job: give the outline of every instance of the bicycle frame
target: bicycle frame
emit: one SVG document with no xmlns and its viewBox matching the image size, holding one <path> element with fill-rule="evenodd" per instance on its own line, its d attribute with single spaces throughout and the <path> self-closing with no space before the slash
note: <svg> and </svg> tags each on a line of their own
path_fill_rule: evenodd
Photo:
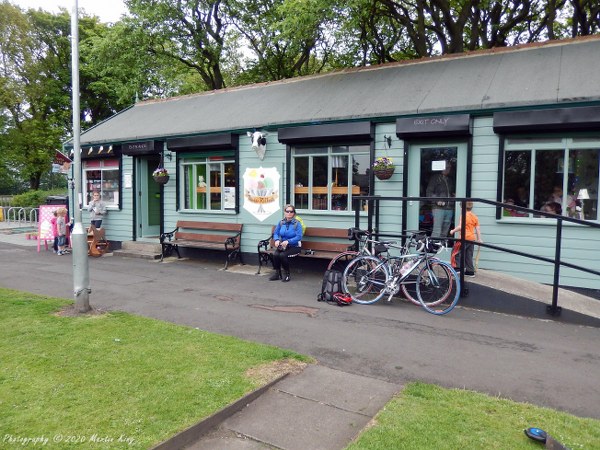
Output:
<svg viewBox="0 0 600 450">
<path fill-rule="evenodd" d="M 384 242 L 378 242 L 385 245 L 386 249 L 395 248 L 399 249 L 401 254 L 397 256 L 383 256 L 363 255 L 350 262 L 344 271 L 343 280 L 344 290 L 351 295 L 354 301 L 363 304 L 371 304 L 379 300 L 384 296 L 388 296 L 388 301 L 402 289 L 406 297 L 412 302 L 422 306 L 430 313 L 438 315 L 445 314 L 451 310 L 456 304 L 460 290 L 460 285 L 457 274 L 452 267 L 435 256 L 444 248 L 443 244 L 429 241 L 428 237 L 416 233 L 402 246 L 398 246 L 394 243 Z M 455 288 L 456 295 L 452 298 L 450 306 L 446 307 L 448 298 Z M 415 285 L 415 291 L 407 291 L 407 284 Z M 410 251 L 413 245 L 416 249 L 416 253 Z"/>
</svg>

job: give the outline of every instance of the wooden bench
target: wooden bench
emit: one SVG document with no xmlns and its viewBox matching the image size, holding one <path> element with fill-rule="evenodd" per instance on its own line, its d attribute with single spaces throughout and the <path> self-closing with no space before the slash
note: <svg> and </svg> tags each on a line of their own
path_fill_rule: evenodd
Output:
<svg viewBox="0 0 600 450">
<path fill-rule="evenodd" d="M 87 232 L 88 254 L 90 256 L 97 257 L 101 256 L 107 252 L 109 248 L 109 244 L 105 237 L 105 232 L 104 228 L 97 228 L 93 225 L 90 225 Z"/>
<path fill-rule="evenodd" d="M 297 256 L 312 258 L 327 259 L 331 259 L 340 253 L 345 251 L 354 247 L 354 241 L 348 243 L 348 229 L 306 227 L 301 243 L 301 251 Z M 273 227 L 271 236 L 258 242 L 258 254 L 259 266 L 257 274 L 259 274 L 263 265 L 273 264 L 273 254 L 275 250 L 274 244 L 273 233 L 276 227 Z"/>
<path fill-rule="evenodd" d="M 160 234 L 160 241 L 162 249 L 161 258 L 162 262 L 165 256 L 170 256 L 174 250 L 180 259 L 179 246 L 215 250 L 224 250 L 226 253 L 225 271 L 228 267 L 229 263 L 233 257 L 238 257 L 240 264 L 243 264 L 240 249 L 241 236 L 243 224 L 232 224 L 212 222 L 183 221 L 177 221 L 176 228 L 171 232 Z"/>
</svg>

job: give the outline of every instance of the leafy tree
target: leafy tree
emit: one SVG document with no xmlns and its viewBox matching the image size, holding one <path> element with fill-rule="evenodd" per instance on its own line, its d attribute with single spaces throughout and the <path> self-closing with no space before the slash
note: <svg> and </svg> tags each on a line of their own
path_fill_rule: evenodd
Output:
<svg viewBox="0 0 600 450">
<path fill-rule="evenodd" d="M 71 133 L 72 122 L 71 91 L 71 42 L 70 38 L 71 18 L 65 10 L 54 15 L 40 10 L 23 11 L 4 0 L 0 5 L 0 87 L 0 114 L 3 119 L 2 136 L 0 140 L 0 161 L 9 173 L 17 172 L 21 178 L 26 180 L 31 189 L 38 189 L 42 178 L 49 174 L 54 153 Z M 107 117 L 114 112 L 109 101 L 82 69 L 81 86 L 82 118 L 93 115 L 99 119 Z M 104 30 L 95 18 L 83 17 L 80 22 L 80 39 L 87 39 L 90 34 L 98 34 Z"/>
<path fill-rule="evenodd" d="M 168 0 L 126 0 L 125 3 L 128 7 L 132 16 L 128 21 L 135 27 L 145 32 L 147 37 L 143 42 L 148 51 L 159 57 L 163 57 L 177 64 L 181 64 L 195 71 L 199 74 L 207 89 L 220 89 L 226 87 L 221 65 L 229 24 L 229 20 L 222 10 L 221 0 L 179 0 L 175 2 Z"/>
<path fill-rule="evenodd" d="M 82 98 L 86 99 L 86 117 L 87 125 L 92 125 L 129 106 L 138 98 L 167 97 L 180 94 L 186 90 L 186 81 L 170 62 L 149 52 L 148 36 L 140 29 L 127 22 L 118 22 L 112 26 L 103 28 L 101 32 L 90 35 L 82 41 L 80 47 L 81 55 L 80 76 L 82 80 L 81 86 Z M 179 70 L 188 72 L 193 78 L 192 71 L 179 64 Z M 196 86 L 199 81 L 196 76 Z"/>
<path fill-rule="evenodd" d="M 590 35 L 600 33 L 600 3 L 596 0 L 569 0 L 570 5 L 572 12 L 570 20 L 571 26 L 571 36 L 574 37 L 580 35 Z"/>
<path fill-rule="evenodd" d="M 332 54 L 333 40 L 330 30 L 335 26 L 333 22 L 337 9 L 331 0 L 252 0 L 248 1 L 228 2 L 227 12 L 242 42 L 246 44 L 247 51 L 255 58 L 246 60 L 246 76 L 256 81 L 269 81 L 278 80 L 316 73 L 328 68 L 328 62 Z"/>
<path fill-rule="evenodd" d="M 27 17 L 19 9 L 4 1 L 0 6 L 0 49 L 2 56 L 0 84 L 2 88 L 0 107 L 5 120 L 0 150 L 0 154 L 4 165 L 17 170 L 23 178 L 28 180 L 30 187 L 36 189 L 39 185 L 41 174 L 49 168 L 51 155 L 58 146 L 64 125 L 60 107 L 54 102 L 64 94 L 58 91 L 53 69 L 54 47 L 41 45 L 36 39 L 42 37 L 45 23 L 41 13 L 32 11 Z M 40 26 L 37 30 L 34 25 Z"/>
</svg>

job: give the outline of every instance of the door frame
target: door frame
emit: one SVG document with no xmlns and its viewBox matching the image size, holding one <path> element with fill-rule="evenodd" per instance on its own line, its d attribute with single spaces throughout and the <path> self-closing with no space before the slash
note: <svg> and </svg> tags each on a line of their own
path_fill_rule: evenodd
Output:
<svg viewBox="0 0 600 450">
<path fill-rule="evenodd" d="M 134 165 L 135 169 L 135 183 L 133 225 L 134 225 L 134 239 L 138 240 L 146 238 L 159 236 L 162 231 L 163 213 L 163 185 L 160 185 L 152 180 L 151 173 L 154 169 L 154 167 L 159 165 L 161 158 L 159 154 L 149 154 L 135 157 Z M 158 224 L 150 225 L 149 218 L 151 213 L 156 220 L 158 220 Z M 155 188 L 154 192 L 150 192 L 150 186 Z M 159 202 L 151 202 L 156 198 Z M 154 210 L 150 209 L 151 205 L 154 205 Z"/>
<path fill-rule="evenodd" d="M 404 140 L 404 147 L 403 170 L 404 175 L 403 179 L 403 197 L 409 197 L 410 173 L 411 156 L 417 148 L 419 151 L 419 167 L 420 165 L 421 148 L 452 147 L 457 147 L 456 180 L 456 197 L 471 197 L 473 147 L 472 146 L 472 136 L 458 138 L 442 138 L 423 140 Z M 409 202 L 407 201 L 402 203 L 402 229 L 407 231 L 409 223 L 409 207 Z M 464 183 L 460 183 L 459 175 L 464 174 Z M 458 208 L 454 214 L 460 214 Z M 420 170 L 419 172 L 419 183 L 420 181 Z"/>
</svg>

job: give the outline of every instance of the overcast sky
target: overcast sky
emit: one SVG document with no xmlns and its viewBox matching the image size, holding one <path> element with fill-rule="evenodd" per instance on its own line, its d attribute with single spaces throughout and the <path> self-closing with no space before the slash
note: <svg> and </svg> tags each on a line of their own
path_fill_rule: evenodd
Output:
<svg viewBox="0 0 600 450">
<path fill-rule="evenodd" d="M 95 15 L 99 17 L 102 22 L 116 22 L 127 10 L 122 0 L 78 0 L 78 8 L 85 11 L 88 15 Z M 74 0 L 8 0 L 12 3 L 24 9 L 32 8 L 37 9 L 42 9 L 51 12 L 58 12 L 60 6 L 71 12 L 74 4 Z"/>
</svg>

